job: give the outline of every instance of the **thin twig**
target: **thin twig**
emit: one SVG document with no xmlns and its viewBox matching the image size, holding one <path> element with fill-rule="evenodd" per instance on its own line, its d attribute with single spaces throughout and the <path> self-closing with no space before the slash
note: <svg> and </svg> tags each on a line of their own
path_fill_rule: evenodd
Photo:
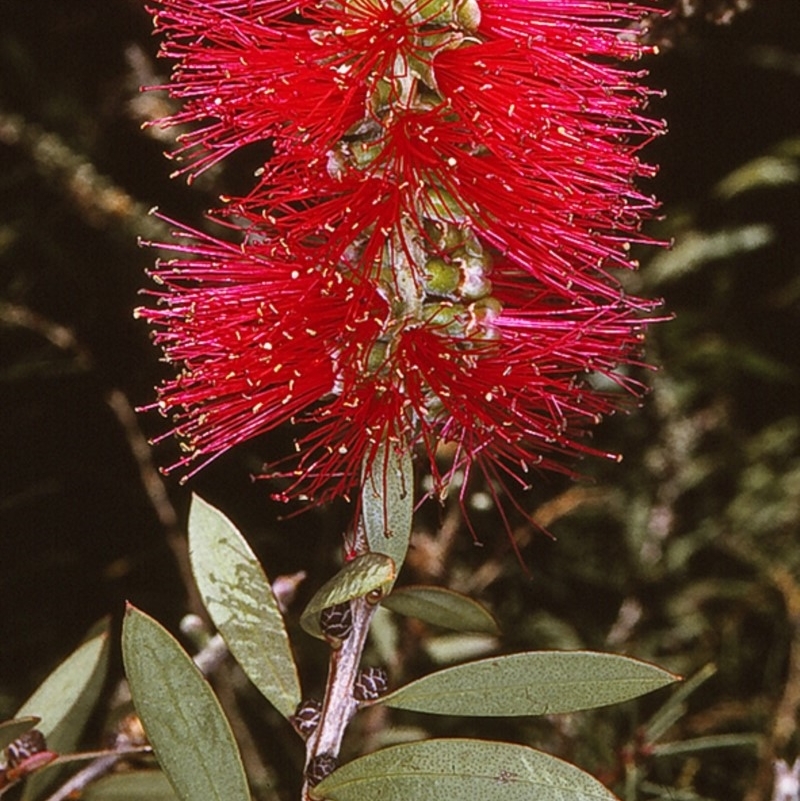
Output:
<svg viewBox="0 0 800 801">
<path fill-rule="evenodd" d="M 97 752 L 63 755 L 47 766 L 51 767 L 80 759 L 89 759 L 93 758 L 91 763 L 73 776 L 46 799 L 46 801 L 64 801 L 71 798 L 77 798 L 87 786 L 111 772 L 118 762 L 132 756 L 139 756 L 152 754 L 152 749 L 148 746 L 139 746 L 133 747 L 123 744 L 119 750 L 102 752 L 96 757 Z"/>
<path fill-rule="evenodd" d="M 80 794 L 86 787 L 109 773 L 120 760 L 124 758 L 124 755 L 111 754 L 95 760 L 73 776 L 45 800 L 48 801 L 64 801 L 69 798 L 78 796 L 72 794 Z"/>
</svg>

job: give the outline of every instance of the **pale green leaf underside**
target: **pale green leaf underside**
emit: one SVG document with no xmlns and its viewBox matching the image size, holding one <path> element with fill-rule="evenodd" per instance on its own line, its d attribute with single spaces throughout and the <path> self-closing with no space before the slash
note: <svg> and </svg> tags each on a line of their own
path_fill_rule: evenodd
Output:
<svg viewBox="0 0 800 801">
<path fill-rule="evenodd" d="M 405 587 L 393 591 L 382 601 L 382 605 L 394 612 L 457 631 L 483 633 L 495 635 L 500 633 L 497 623 L 489 611 L 483 606 L 467 596 L 445 588 L 418 585 Z"/>
<path fill-rule="evenodd" d="M 191 659 L 172 636 L 159 623 L 133 607 L 129 607 L 124 618 L 122 637 L 123 660 L 134 703 L 160 765 L 168 777 L 179 799 L 191 801 L 251 801 L 243 767 L 230 727 L 212 690 Z"/>
<path fill-rule="evenodd" d="M 650 664 L 626 657 L 606 653 L 553 651 L 549 652 L 529 652 L 489 658 L 445 669 L 421 678 L 381 698 L 380 703 L 397 708 L 439 714 L 479 716 L 511 716 L 565 713 L 624 701 L 673 683 L 678 677 Z"/>
<path fill-rule="evenodd" d="M 412 527 L 414 478 L 412 457 L 407 448 L 400 453 L 393 445 L 384 443 L 378 448 L 369 470 L 365 469 L 361 497 L 361 516 L 370 551 L 384 554 L 392 558 L 398 572 L 405 559 Z"/>
<path fill-rule="evenodd" d="M 89 785 L 81 797 L 82 801 L 177 801 L 177 797 L 167 778 L 161 771 L 155 770 L 128 772 L 105 777 Z"/>
<path fill-rule="evenodd" d="M 469 799 L 480 801 L 615 801 L 615 796 L 595 779 L 569 763 L 522 745 L 467 739 L 435 739 L 389 747 L 353 761 L 338 769 L 311 791 L 313 798 L 331 801 L 458 801 Z"/>
<path fill-rule="evenodd" d="M 19 709 L 14 717 L 38 716 L 41 720 L 37 727 L 45 736 L 51 750 L 62 751 L 71 749 L 76 742 L 98 696 L 105 678 L 108 654 L 108 635 L 103 633 L 83 643 L 52 672 Z"/>
<path fill-rule="evenodd" d="M 194 495 L 189 516 L 189 550 L 193 574 L 209 615 L 244 672 L 268 700 L 285 716 L 291 716 L 301 699 L 300 684 L 289 640 L 280 610 L 264 571 L 247 542 L 230 520 L 208 503 Z"/>
<path fill-rule="evenodd" d="M 390 557 L 379 553 L 368 553 L 357 557 L 348 563 L 331 579 L 322 586 L 308 604 L 301 616 L 301 626 L 310 634 L 316 637 L 323 638 L 319 623 L 319 615 L 322 610 L 366 595 L 374 591 L 386 591 L 396 577 L 395 563 Z"/>
<path fill-rule="evenodd" d="M 75 749 L 88 719 L 96 703 L 105 681 L 109 654 L 108 627 L 105 621 L 97 635 L 84 642 L 51 673 L 20 708 L 15 717 L 34 715 L 42 718 L 37 727 L 45 737 L 49 750 L 60 753 L 69 752 Z M 23 801 L 41 796 L 46 786 L 57 778 L 57 773 L 49 771 L 28 780 L 23 793 Z"/>
<path fill-rule="evenodd" d="M 0 723 L 0 750 L 4 749 L 11 743 L 22 735 L 34 728 L 41 718 L 35 716 L 20 717 Z"/>
</svg>

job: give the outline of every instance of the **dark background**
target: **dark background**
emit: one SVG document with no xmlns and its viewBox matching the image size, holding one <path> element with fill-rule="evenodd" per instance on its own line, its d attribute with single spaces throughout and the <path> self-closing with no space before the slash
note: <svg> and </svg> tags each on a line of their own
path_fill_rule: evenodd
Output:
<svg viewBox="0 0 800 801">
<path fill-rule="evenodd" d="M 648 659 L 688 676 L 713 661 L 718 673 L 690 697 L 685 714 L 664 739 L 671 741 L 723 734 L 746 734 L 739 745 L 642 759 L 638 798 L 660 797 L 656 787 L 670 787 L 668 798 L 769 798 L 771 758 L 795 758 L 800 690 L 800 6 L 799 0 L 762 0 L 724 26 L 709 19 L 734 4 L 702 2 L 697 15 L 654 28 L 663 54 L 648 60 L 651 83 L 669 91 L 653 112 L 670 120 L 670 134 L 651 145 L 645 156 L 662 169 L 650 188 L 663 199 L 666 221 L 652 223 L 651 234 L 676 240 L 673 251 L 642 254 L 643 270 L 630 281 L 636 292 L 663 297 L 676 321 L 653 328 L 648 357 L 662 369 L 644 376 L 654 389 L 642 412 L 610 420 L 596 434 L 601 447 L 625 453 L 623 464 L 581 464 L 587 480 L 576 483 L 546 476 L 519 502 L 556 536 L 555 542 L 514 518 L 525 567 L 515 559 L 496 512 L 477 510 L 472 517 L 483 547 L 476 547 L 464 525 L 452 542 L 437 534 L 439 523 L 459 521 L 453 509 L 422 508 L 407 576 L 471 591 L 492 607 L 506 633 L 501 650 L 556 647 L 609 649 Z M 307 569 L 309 592 L 330 574 L 347 510 L 334 508 L 283 521 L 266 485 L 249 479 L 281 439 L 253 441 L 230 453 L 183 488 L 169 478 L 161 502 L 151 468 L 174 458 L 170 441 L 137 455 L 138 440 L 164 431 L 158 414 L 130 416 L 131 407 L 148 403 L 164 371 L 144 325 L 131 316 L 154 252 L 137 247 L 136 237 L 159 238 L 150 206 L 196 225 L 221 191 L 234 191 L 250 174 L 246 156 L 189 188 L 167 177 L 172 167 L 161 155 L 170 144 L 139 128 L 144 119 L 164 113 L 163 97 L 138 94 L 137 86 L 165 78 L 148 16 L 136 0 L 0 0 L 0 720 L 8 716 L 98 619 L 108 614 L 117 626 L 127 598 L 175 631 L 182 614 L 197 606 L 181 568 L 183 528 L 190 490 L 198 491 L 239 523 L 273 575 Z M 490 736 L 520 740 L 561 753 L 613 782 L 624 749 L 635 741 L 636 724 L 659 705 L 657 700 L 568 722 L 487 724 Z M 438 633 L 408 627 L 403 669 L 411 676 L 432 660 L 424 645 Z M 325 654 L 300 644 L 305 680 L 321 682 Z M 253 726 L 268 765 L 271 716 L 255 700 Z M 295 779 L 278 763 L 272 781 L 280 798 L 295 797 Z M 463 733 L 454 723 L 422 721 L 429 731 Z M 102 736 L 100 715 L 88 740 Z"/>
</svg>

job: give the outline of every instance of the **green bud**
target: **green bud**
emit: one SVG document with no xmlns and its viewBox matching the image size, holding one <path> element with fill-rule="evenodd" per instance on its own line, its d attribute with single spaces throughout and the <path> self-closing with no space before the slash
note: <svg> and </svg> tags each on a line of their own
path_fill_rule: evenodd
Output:
<svg viewBox="0 0 800 801">
<path fill-rule="evenodd" d="M 491 294 L 492 288 L 492 283 L 484 274 L 482 270 L 463 269 L 461 273 L 461 281 L 459 287 L 459 294 L 462 300 L 474 301 L 485 298 Z"/>
<path fill-rule="evenodd" d="M 461 303 L 441 302 L 434 303 L 424 303 L 422 311 L 423 318 L 428 325 L 444 328 L 448 333 L 457 335 L 464 332 L 464 326 L 467 316 L 465 307 Z"/>
<path fill-rule="evenodd" d="M 470 32 L 476 32 L 481 22 L 481 11 L 477 0 L 457 0 L 455 10 L 455 18 L 457 23 L 461 28 Z"/>
<path fill-rule="evenodd" d="M 490 296 L 481 299 L 471 304 L 468 308 L 470 319 L 468 326 L 469 331 L 480 327 L 484 332 L 487 338 L 495 338 L 499 333 L 493 328 L 492 323 L 499 317 L 502 312 L 502 304 L 495 298 Z"/>
<path fill-rule="evenodd" d="M 413 11 L 412 16 L 412 21 L 417 24 L 446 24 L 456 18 L 453 6 L 453 0 L 428 0 L 423 4 L 407 0 L 396 0 L 393 4 L 399 10 L 406 13 L 410 6 Z"/>
<path fill-rule="evenodd" d="M 367 372 L 371 374 L 377 373 L 386 363 L 388 351 L 388 343 L 377 339 L 372 345 L 367 355 L 366 364 Z"/>
<path fill-rule="evenodd" d="M 428 188 L 423 198 L 423 214 L 435 220 L 456 225 L 462 225 L 469 222 L 470 218 L 464 206 L 457 201 L 444 187 L 433 186 Z"/>
<path fill-rule="evenodd" d="M 350 148 L 355 166 L 360 169 L 364 169 L 375 161 L 379 156 L 384 148 L 381 143 L 367 142 L 355 142 L 351 143 Z"/>
<path fill-rule="evenodd" d="M 427 294 L 450 296 L 456 291 L 462 279 L 461 272 L 456 264 L 449 263 L 440 257 L 432 257 L 425 262 L 425 289 Z"/>
<path fill-rule="evenodd" d="M 461 269 L 461 281 L 458 292 L 463 300 L 478 300 L 492 293 L 492 283 L 487 277 L 491 270 L 491 257 L 483 248 L 479 240 L 474 235 L 470 235 L 465 238 L 464 246 L 454 254 L 454 262 L 458 263 Z"/>
<path fill-rule="evenodd" d="M 387 109 L 391 102 L 393 95 L 392 83 L 387 77 L 382 76 L 374 83 L 373 90 L 370 96 L 369 102 L 372 110 L 377 114 L 381 113 Z"/>
</svg>

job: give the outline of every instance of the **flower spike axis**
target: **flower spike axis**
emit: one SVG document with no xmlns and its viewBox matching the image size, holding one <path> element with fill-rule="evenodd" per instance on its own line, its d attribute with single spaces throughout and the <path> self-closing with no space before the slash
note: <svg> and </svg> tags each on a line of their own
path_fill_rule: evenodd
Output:
<svg viewBox="0 0 800 801">
<path fill-rule="evenodd" d="M 196 175 L 242 147 L 261 148 L 265 161 L 248 196 L 230 199 L 214 218 L 240 238 L 235 243 L 174 223 L 174 240 L 158 245 L 173 254 L 152 271 L 159 286 L 143 314 L 155 328 L 157 342 L 181 373 L 160 388 L 158 404 L 188 449 L 180 465 L 192 472 L 232 446 L 284 423 L 310 423 L 297 438 L 295 460 L 271 469 L 291 479 L 283 496 L 324 500 L 351 492 L 383 441 L 424 451 L 440 495 L 460 471 L 524 483 L 531 467 L 568 471 L 563 455 L 600 454 L 586 441 L 589 428 L 641 389 L 626 373 L 639 362 L 643 332 L 658 304 L 624 294 L 613 272 L 636 267 L 630 246 L 649 241 L 639 228 L 657 204 L 634 183 L 655 171 L 639 159 L 640 148 L 664 129 L 644 112 L 653 91 L 641 84 L 642 73 L 622 64 L 648 52 L 627 27 L 650 9 L 636 4 L 587 0 L 331 0 L 313 3 L 266 0 L 162 0 L 151 8 L 166 57 L 175 61 L 169 91 L 184 107 L 161 125 L 189 125 L 176 154 L 182 174 Z M 623 392 L 598 392 L 589 377 L 607 378 Z M 445 442 L 455 455 L 444 469 L 435 458 Z"/>
</svg>

